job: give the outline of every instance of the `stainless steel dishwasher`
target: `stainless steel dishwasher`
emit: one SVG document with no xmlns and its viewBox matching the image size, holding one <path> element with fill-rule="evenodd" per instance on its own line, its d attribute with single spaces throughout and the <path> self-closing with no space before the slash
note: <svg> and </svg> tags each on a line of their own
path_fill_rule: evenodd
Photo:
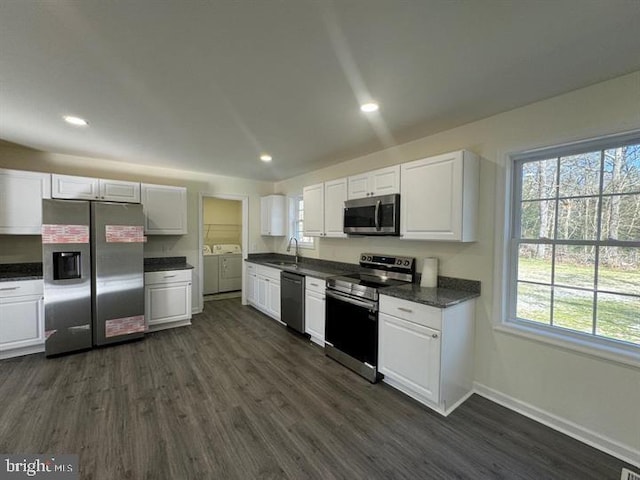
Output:
<svg viewBox="0 0 640 480">
<path fill-rule="evenodd" d="M 305 321 L 304 317 L 305 305 L 304 299 L 305 293 L 305 277 L 297 274 L 281 271 L 281 321 L 285 323 L 289 327 L 304 335 L 305 331 Z"/>
</svg>

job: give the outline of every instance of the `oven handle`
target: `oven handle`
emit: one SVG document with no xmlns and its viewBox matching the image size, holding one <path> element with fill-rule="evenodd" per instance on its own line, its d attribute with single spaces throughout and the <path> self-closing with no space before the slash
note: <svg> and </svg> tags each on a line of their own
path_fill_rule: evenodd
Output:
<svg viewBox="0 0 640 480">
<path fill-rule="evenodd" d="M 381 202 L 379 199 L 376 203 L 374 217 L 375 215 L 375 225 L 376 231 L 380 231 L 380 210 Z"/>
<path fill-rule="evenodd" d="M 376 302 L 370 302 L 365 300 L 361 300 L 327 289 L 326 292 L 326 296 L 331 297 L 337 300 L 352 304 L 358 306 L 366 308 L 372 312 L 376 312 L 378 309 Z"/>
</svg>

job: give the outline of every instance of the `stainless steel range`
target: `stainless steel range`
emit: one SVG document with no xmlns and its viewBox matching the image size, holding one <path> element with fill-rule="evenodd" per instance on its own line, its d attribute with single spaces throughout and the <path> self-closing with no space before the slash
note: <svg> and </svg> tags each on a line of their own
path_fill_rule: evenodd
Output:
<svg viewBox="0 0 640 480">
<path fill-rule="evenodd" d="M 401 257 L 366 253 L 360 255 L 361 272 L 356 274 L 327 278 L 326 303 L 326 331 L 325 354 L 343 364 L 373 383 L 377 382 L 379 378 L 377 370 L 378 344 L 378 304 L 379 288 L 413 282 L 415 274 L 415 258 Z"/>
</svg>

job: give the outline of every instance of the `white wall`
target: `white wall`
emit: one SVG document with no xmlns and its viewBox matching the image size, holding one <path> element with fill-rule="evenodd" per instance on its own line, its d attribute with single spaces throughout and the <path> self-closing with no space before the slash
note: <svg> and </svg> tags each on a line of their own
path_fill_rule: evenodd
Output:
<svg viewBox="0 0 640 480">
<path fill-rule="evenodd" d="M 188 234 L 181 236 L 149 236 L 144 251 L 145 257 L 185 256 L 188 262 L 195 267 L 193 278 L 193 306 L 201 306 L 198 269 L 199 260 L 198 241 L 198 211 L 199 193 L 249 195 L 249 244 L 250 252 L 270 252 L 273 248 L 271 239 L 260 236 L 260 196 L 273 193 L 273 183 L 169 169 L 157 168 L 107 160 L 47 153 L 0 141 L 0 168 L 6 168 L 96 177 L 110 179 L 140 181 L 147 183 L 181 186 L 187 187 L 188 217 Z M 0 235 L 0 263 L 9 263 L 35 261 L 41 261 L 41 245 L 39 236 L 28 236 Z"/>
<path fill-rule="evenodd" d="M 640 464 L 640 370 L 496 331 L 493 326 L 499 319 L 499 308 L 494 302 L 494 247 L 497 233 L 503 228 L 503 219 L 495 216 L 496 206 L 509 200 L 496 197 L 496 187 L 503 175 L 508 153 L 640 128 L 640 71 L 632 74 L 501 114 L 476 122 L 277 183 L 276 192 L 290 194 L 300 192 L 304 186 L 369 170 L 464 148 L 478 153 L 482 157 L 481 170 L 479 241 L 471 244 L 432 243 L 386 238 L 316 239 L 316 249 L 301 254 L 327 259 L 356 263 L 360 252 L 371 251 L 420 257 L 435 256 L 440 259 L 440 274 L 482 281 L 482 295 L 477 304 L 476 368 L 475 377 L 477 382 L 513 400 L 526 403 L 576 427 L 584 437 L 599 436 L 602 445 L 620 447 L 617 451 L 633 456 Z M 285 244 L 277 242 L 276 247 L 282 252 Z"/>
</svg>

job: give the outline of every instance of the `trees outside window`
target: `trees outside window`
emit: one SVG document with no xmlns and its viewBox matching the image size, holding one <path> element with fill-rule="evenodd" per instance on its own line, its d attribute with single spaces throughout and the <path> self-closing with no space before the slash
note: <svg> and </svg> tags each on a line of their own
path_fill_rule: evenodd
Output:
<svg viewBox="0 0 640 480">
<path fill-rule="evenodd" d="M 513 197 L 513 218 L 511 224 L 510 260 L 511 264 L 509 321 L 575 335 L 587 335 L 608 341 L 640 346 L 640 136 L 590 143 L 514 156 Z"/>
</svg>

